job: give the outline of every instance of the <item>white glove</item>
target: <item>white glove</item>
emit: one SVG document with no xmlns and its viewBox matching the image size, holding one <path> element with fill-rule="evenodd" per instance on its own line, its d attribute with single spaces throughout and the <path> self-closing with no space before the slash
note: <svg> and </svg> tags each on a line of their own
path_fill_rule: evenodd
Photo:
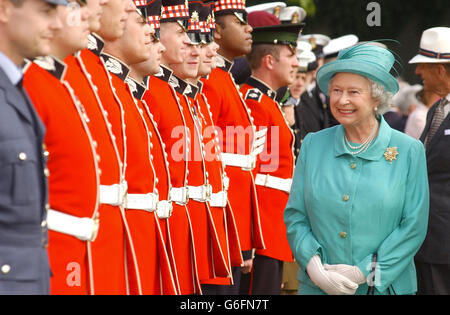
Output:
<svg viewBox="0 0 450 315">
<path fill-rule="evenodd" d="M 325 292 L 330 295 L 353 295 L 356 291 L 358 287 L 358 284 L 345 277 L 338 273 L 333 271 L 329 271 L 325 270 L 323 266 L 319 255 L 314 255 L 310 260 L 306 268 L 308 274 L 313 283 Z"/>
<path fill-rule="evenodd" d="M 345 277 L 358 284 L 358 285 L 361 284 L 366 283 L 367 279 L 360 269 L 356 266 L 347 265 L 343 264 L 339 264 L 331 265 L 325 264 L 324 266 L 325 270 L 330 271 L 336 272 Z"/>
</svg>

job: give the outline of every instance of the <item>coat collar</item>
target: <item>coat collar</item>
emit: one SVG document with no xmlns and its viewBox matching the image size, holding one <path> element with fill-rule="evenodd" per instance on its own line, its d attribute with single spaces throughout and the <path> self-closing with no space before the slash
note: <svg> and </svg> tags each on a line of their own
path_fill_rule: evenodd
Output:
<svg viewBox="0 0 450 315">
<path fill-rule="evenodd" d="M 93 33 L 92 33 L 88 35 L 88 46 L 87 46 L 89 50 L 98 56 L 100 56 L 102 52 L 105 45 L 103 41 L 97 34 Z"/>
<path fill-rule="evenodd" d="M 53 56 L 47 56 L 43 57 L 38 57 L 32 61 L 40 67 L 47 71 L 53 76 L 60 81 L 62 81 L 66 72 L 66 68 L 67 68 L 66 64 L 55 57 Z"/>
<path fill-rule="evenodd" d="M 377 136 L 370 146 L 367 151 L 361 153 L 355 156 L 356 157 L 368 160 L 375 161 L 379 160 L 383 157 L 385 152 L 389 145 L 391 138 L 392 130 L 389 126 L 385 121 L 383 117 L 381 117 L 379 131 Z M 342 125 L 338 125 L 335 134 L 335 143 L 334 148 L 335 152 L 335 156 L 338 157 L 346 154 L 352 156 L 351 151 L 347 147 L 345 140 L 345 130 Z"/>
<path fill-rule="evenodd" d="M 130 70 L 127 65 L 126 65 L 121 61 L 115 57 L 110 55 L 106 53 L 102 53 L 101 56 L 105 63 L 105 65 L 108 71 L 114 74 L 119 77 L 122 81 L 125 81 L 130 71 Z"/>
<path fill-rule="evenodd" d="M 275 100 L 277 93 L 273 90 L 266 84 L 262 81 L 252 76 L 247 80 L 247 82 L 246 83 L 251 86 L 258 89 L 263 93 L 273 100 Z"/>
<path fill-rule="evenodd" d="M 229 72 L 233 64 L 233 62 L 220 55 L 217 55 L 216 62 L 216 66 L 221 69 L 225 71 L 225 72 Z"/>
<path fill-rule="evenodd" d="M 171 77 L 173 73 L 174 72 L 165 66 L 164 65 L 160 65 L 160 71 L 156 74 L 154 76 L 164 81 L 169 83 Z"/>
<path fill-rule="evenodd" d="M 146 91 L 146 89 L 145 85 L 142 84 L 137 82 L 136 80 L 128 76 L 125 80 L 125 84 L 126 82 L 130 88 L 131 92 L 132 92 L 134 97 L 139 100 L 143 100 L 142 99 Z"/>
<path fill-rule="evenodd" d="M 7 78 L 8 78 L 13 85 L 16 85 L 22 78 L 23 77 L 21 69 L 14 64 L 9 58 L 0 51 L 0 69 L 2 69 Z"/>
<path fill-rule="evenodd" d="M 198 91 L 198 87 L 188 83 L 185 81 L 177 77 L 176 75 L 172 74 L 169 80 L 169 84 L 174 88 L 177 93 L 184 95 L 190 98 L 195 98 L 196 95 Z"/>
</svg>

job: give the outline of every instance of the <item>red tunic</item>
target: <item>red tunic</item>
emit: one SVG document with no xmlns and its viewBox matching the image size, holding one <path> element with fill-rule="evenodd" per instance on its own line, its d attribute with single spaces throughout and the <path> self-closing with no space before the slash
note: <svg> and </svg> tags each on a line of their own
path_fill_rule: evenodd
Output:
<svg viewBox="0 0 450 315">
<path fill-rule="evenodd" d="M 293 148 L 294 136 L 284 117 L 278 103 L 274 99 L 277 94 L 261 81 L 251 77 L 241 88 L 242 95 L 244 95 L 247 105 L 251 109 L 255 125 L 258 126 L 258 130 L 268 128 L 266 142 L 264 151 L 258 156 L 257 165 L 254 170 L 254 174 L 267 174 L 284 179 L 292 179 L 294 167 L 294 159 Z M 262 225 L 266 247 L 264 250 L 257 250 L 256 254 L 266 256 L 285 261 L 293 261 L 293 256 L 286 235 L 286 229 L 283 218 L 283 214 L 289 196 L 288 192 L 282 190 L 256 185 Z"/>
<path fill-rule="evenodd" d="M 193 199 L 190 192 L 190 199 L 187 206 L 193 225 L 193 230 L 195 242 L 196 259 L 199 267 L 199 277 L 201 282 L 217 277 L 230 277 L 230 267 L 220 244 L 220 237 L 225 236 L 224 225 L 219 228 L 217 228 L 211 211 L 206 201 L 200 201 Z M 192 87 L 184 81 L 173 76 L 174 80 L 172 83 L 180 100 L 181 109 L 185 118 L 186 125 L 189 129 L 190 141 L 188 146 L 189 150 L 187 155 L 189 175 L 188 176 L 188 185 L 196 187 L 209 184 L 204 159 L 204 154 L 202 136 L 198 127 L 200 124 L 199 119 L 194 110 Z M 191 94 L 191 97 L 186 96 Z"/>
<path fill-rule="evenodd" d="M 187 186 L 187 161 L 184 157 L 185 136 L 186 132 L 184 118 L 180 110 L 175 91 L 168 83 L 172 73 L 169 69 L 161 66 L 161 73 L 157 76 L 151 76 L 148 81 L 148 88 L 143 97 L 152 115 L 165 146 L 170 169 L 170 180 L 171 188 L 181 188 Z M 173 208 L 173 214 L 167 221 L 167 226 L 168 242 L 171 249 L 169 253 L 172 257 L 174 274 L 176 273 L 177 284 L 180 294 L 186 295 L 201 292 L 194 252 L 193 238 L 191 221 L 186 206 L 180 203 L 172 202 Z"/>
<path fill-rule="evenodd" d="M 109 75 L 99 55 L 102 50 L 104 44 L 98 37 L 90 35 L 90 50 L 86 49 L 76 54 L 76 58 L 70 57 L 66 58 L 69 65 L 68 77 L 81 101 L 86 104 L 85 108 L 89 117 L 102 117 L 104 125 L 96 125 L 96 131 L 100 136 L 98 146 L 112 158 L 101 159 L 99 163 L 102 171 L 101 180 L 101 185 L 109 185 L 118 184 L 125 179 L 123 160 L 124 153 L 123 136 L 121 125 L 113 122 L 121 121 L 121 115 L 118 100 L 111 88 L 109 81 Z M 126 251 L 134 253 L 134 249 L 127 221 L 122 207 L 115 207 L 107 205 L 101 205 L 100 215 L 104 221 L 104 233 L 99 233 L 96 241 L 92 243 L 92 250 L 93 262 L 104 266 L 94 274 L 95 278 L 101 279 L 100 284 L 96 286 L 96 294 L 124 294 L 129 293 L 127 280 L 136 282 L 137 266 L 135 255 L 128 255 Z M 120 281 L 120 286 L 115 285 L 116 281 Z M 124 262 L 128 259 L 133 261 Z M 115 263 L 111 263 L 112 258 Z M 127 271 L 132 268 L 132 272 Z"/>
<path fill-rule="evenodd" d="M 46 70 L 34 63 L 29 64 L 24 75 L 23 84 L 46 128 L 46 133 L 44 141 L 49 154 L 47 167 L 50 171 L 49 182 L 49 204 L 52 209 L 74 216 L 92 218 L 97 216 L 99 203 L 97 197 L 97 193 L 99 185 L 98 166 L 92 137 L 83 117 L 76 104 L 76 100 L 69 85 L 64 81 L 65 65 L 50 57 L 38 61 Z M 49 245 L 48 249 L 51 269 L 53 274 L 51 278 L 51 294 L 87 294 L 89 290 L 89 262 L 91 258 L 88 252 L 87 243 L 75 237 L 49 230 Z"/>
<path fill-rule="evenodd" d="M 152 163 L 153 154 L 163 155 L 160 146 L 151 148 L 151 131 L 144 117 L 145 113 L 140 103 L 134 99 L 129 87 L 124 81 L 128 74 L 129 68 L 117 59 L 107 54 L 102 54 L 106 67 L 111 74 L 111 84 L 120 101 L 125 125 L 126 145 L 125 158 L 126 168 L 125 177 L 128 184 L 128 194 L 144 194 L 156 192 L 156 173 Z M 126 213 L 127 221 L 129 222 L 137 261 L 138 262 L 140 283 L 130 283 L 130 289 L 133 293 L 152 294 L 176 294 L 175 282 L 172 275 L 164 238 L 156 212 L 127 208 Z M 112 124 L 120 124 L 120 121 L 113 121 Z"/>
<path fill-rule="evenodd" d="M 214 69 L 208 77 L 209 78 L 203 80 L 204 86 L 203 90 L 208 102 L 211 106 L 211 112 L 214 123 L 218 129 L 222 152 L 243 155 L 248 155 L 252 152 L 253 138 L 253 127 L 252 118 L 245 103 L 240 94 L 229 71 L 232 64 L 224 59 L 220 59 L 224 62 L 223 67 Z M 244 252 L 253 248 L 264 248 L 264 240 L 262 231 L 254 181 L 251 170 L 244 170 L 240 167 L 232 166 L 226 166 L 225 170 L 230 180 L 230 186 L 228 192 L 228 197 L 230 205 L 234 213 L 238 229 L 241 247 Z"/>
<path fill-rule="evenodd" d="M 205 164 L 208 175 L 208 180 L 212 187 L 213 194 L 219 194 L 227 191 L 229 182 L 225 172 L 221 157 L 220 142 L 211 114 L 210 107 L 205 96 L 202 92 L 203 84 L 198 81 L 198 87 L 199 91 L 195 99 L 195 104 L 196 112 L 202 127 L 202 133 L 205 156 Z M 208 202 L 220 239 L 222 250 L 226 256 L 229 266 L 241 266 L 243 261 L 237 228 L 233 212 L 226 198 L 224 206 L 218 206 L 212 201 Z M 207 282 L 211 284 L 231 284 L 231 278 L 217 278 Z"/>
</svg>

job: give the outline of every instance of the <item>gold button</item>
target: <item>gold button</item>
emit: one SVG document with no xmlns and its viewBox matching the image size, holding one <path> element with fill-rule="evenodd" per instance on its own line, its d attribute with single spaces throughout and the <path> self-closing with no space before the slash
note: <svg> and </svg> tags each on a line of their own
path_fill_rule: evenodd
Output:
<svg viewBox="0 0 450 315">
<path fill-rule="evenodd" d="M 345 239 L 347 235 L 347 233 L 345 232 L 340 232 L 339 234 L 340 238 Z"/>
<path fill-rule="evenodd" d="M 49 177 L 50 173 L 49 169 L 47 167 L 46 169 L 45 167 L 44 172 L 45 177 Z"/>
<path fill-rule="evenodd" d="M 344 202 L 346 202 L 351 198 L 347 195 L 344 195 L 342 199 L 343 199 Z"/>
<path fill-rule="evenodd" d="M 19 160 L 24 161 L 27 159 L 27 156 L 25 152 L 20 152 L 18 156 Z"/>
<path fill-rule="evenodd" d="M 357 166 L 356 163 L 351 163 L 350 166 L 351 169 L 356 169 Z"/>
<path fill-rule="evenodd" d="M 41 223 L 41 227 L 44 228 L 47 226 L 47 221 L 45 220 L 44 219 Z"/>
<path fill-rule="evenodd" d="M 1 271 L 3 274 L 7 274 L 9 273 L 11 269 L 10 265 L 6 264 L 1 267 Z"/>
</svg>

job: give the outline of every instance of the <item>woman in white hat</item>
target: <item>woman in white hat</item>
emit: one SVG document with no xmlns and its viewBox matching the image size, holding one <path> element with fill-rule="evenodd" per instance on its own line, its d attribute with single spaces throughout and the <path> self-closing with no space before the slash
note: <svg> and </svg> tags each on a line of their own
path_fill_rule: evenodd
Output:
<svg viewBox="0 0 450 315">
<path fill-rule="evenodd" d="M 387 49 L 363 43 L 340 52 L 337 60 L 323 66 L 317 73 L 317 81 L 322 91 L 330 96 L 331 111 L 341 125 L 306 135 L 303 142 L 296 168 L 289 200 L 284 214 L 289 243 L 300 266 L 299 277 L 299 294 L 413 294 L 417 290 L 415 269 L 413 259 L 425 236 L 427 224 L 429 196 L 424 148 L 420 142 L 390 128 L 381 115 L 390 102 L 390 98 L 398 91 L 398 83 L 389 73 L 395 61 L 394 57 Z"/>
</svg>

